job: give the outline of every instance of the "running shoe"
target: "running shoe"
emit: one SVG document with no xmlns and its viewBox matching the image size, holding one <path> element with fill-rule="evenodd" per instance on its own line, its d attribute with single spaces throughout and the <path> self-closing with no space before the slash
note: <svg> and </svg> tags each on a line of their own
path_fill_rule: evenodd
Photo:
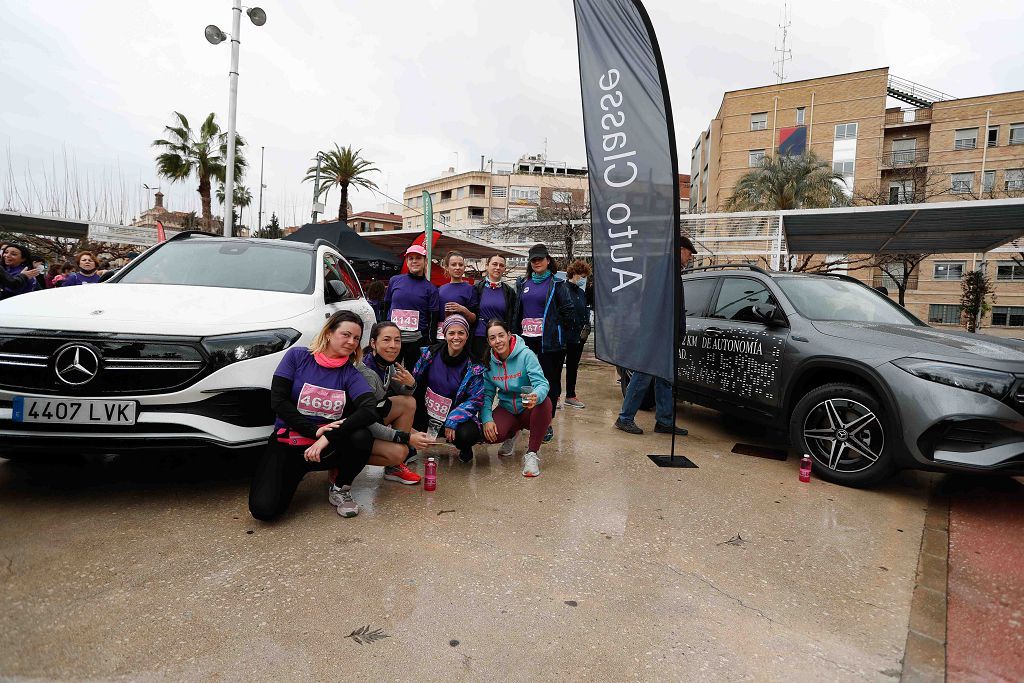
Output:
<svg viewBox="0 0 1024 683">
<path fill-rule="evenodd" d="M 351 486 L 347 485 L 339 488 L 335 486 L 332 487 L 330 495 L 331 502 L 336 505 L 338 514 L 343 517 L 349 518 L 358 515 L 359 511 L 359 507 L 351 495 Z"/>
<path fill-rule="evenodd" d="M 459 451 L 459 458 L 462 463 L 468 463 L 472 461 L 474 456 L 472 448 L 468 448 Z"/>
<path fill-rule="evenodd" d="M 625 421 L 618 418 L 614 424 L 616 428 L 631 434 L 639 435 L 643 434 L 643 431 L 633 420 Z"/>
<path fill-rule="evenodd" d="M 498 451 L 498 455 L 502 457 L 507 457 L 513 455 L 515 447 L 516 437 L 518 435 L 513 435 L 512 437 L 504 441 Z"/>
<path fill-rule="evenodd" d="M 587 405 L 576 397 L 572 397 L 565 400 L 565 405 L 575 408 L 580 409 L 584 409 Z"/>
<path fill-rule="evenodd" d="M 549 426 L 543 438 L 543 443 L 549 443 L 553 438 L 554 434 L 553 427 Z"/>
<path fill-rule="evenodd" d="M 421 479 L 420 475 L 411 470 L 405 463 L 397 466 L 389 466 L 384 468 L 384 480 L 395 481 L 407 485 L 415 485 L 420 483 Z"/>
<path fill-rule="evenodd" d="M 523 465 L 523 469 L 522 473 L 524 477 L 536 477 L 540 475 L 539 460 L 539 455 L 536 453 L 531 451 L 524 454 Z"/>
</svg>

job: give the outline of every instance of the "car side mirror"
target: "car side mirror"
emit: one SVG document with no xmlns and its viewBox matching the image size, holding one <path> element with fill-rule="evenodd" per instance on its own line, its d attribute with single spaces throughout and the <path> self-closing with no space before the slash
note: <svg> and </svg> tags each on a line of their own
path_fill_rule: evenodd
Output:
<svg viewBox="0 0 1024 683">
<path fill-rule="evenodd" d="M 328 293 L 332 301 L 341 301 L 351 297 L 349 290 L 341 280 L 331 280 L 327 282 L 328 288 Z"/>
<path fill-rule="evenodd" d="M 772 327 L 785 325 L 785 322 L 776 305 L 765 303 L 758 303 L 753 306 L 753 312 L 756 317 L 765 324 Z"/>
</svg>

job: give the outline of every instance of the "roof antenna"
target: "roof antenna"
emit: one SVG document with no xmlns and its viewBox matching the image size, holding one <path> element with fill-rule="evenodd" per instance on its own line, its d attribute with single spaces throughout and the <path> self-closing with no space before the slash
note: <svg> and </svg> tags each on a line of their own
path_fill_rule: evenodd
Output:
<svg viewBox="0 0 1024 683">
<path fill-rule="evenodd" d="M 778 27 L 782 33 L 782 48 L 776 47 L 773 49 L 778 58 L 773 62 L 775 66 L 774 73 L 778 79 L 776 83 L 780 84 L 785 81 L 785 68 L 786 62 L 792 60 L 792 56 L 791 49 L 788 48 L 788 33 L 791 26 L 791 14 L 788 7 L 788 3 L 784 3 L 782 16 L 782 20 Z"/>
</svg>

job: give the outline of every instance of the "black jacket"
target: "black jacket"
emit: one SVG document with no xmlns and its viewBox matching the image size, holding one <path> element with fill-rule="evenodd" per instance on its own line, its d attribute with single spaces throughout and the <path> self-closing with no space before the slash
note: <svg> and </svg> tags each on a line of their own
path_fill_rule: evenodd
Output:
<svg viewBox="0 0 1024 683">
<path fill-rule="evenodd" d="M 566 337 L 566 344 L 578 344 L 580 341 L 580 336 L 584 327 L 589 321 L 586 292 L 576 284 L 566 281 L 565 286 L 573 302 L 574 308 L 574 314 L 571 320 L 564 323 L 563 327 Z"/>
<path fill-rule="evenodd" d="M 575 325 L 575 306 L 572 298 L 568 290 L 569 285 L 565 281 L 555 280 L 553 292 L 545 311 L 541 348 L 543 353 L 563 351 L 566 347 L 567 337 L 565 328 Z M 516 288 L 516 311 L 513 322 L 513 332 L 522 335 L 522 296 L 524 288 L 529 276 L 517 279 Z"/>
<path fill-rule="evenodd" d="M 518 301 L 516 290 L 506 283 L 500 282 L 505 302 L 505 315 L 504 322 L 509 326 L 510 330 L 514 328 L 514 318 Z M 477 301 L 479 301 L 487 281 L 486 276 L 477 281 L 474 286 L 477 296 Z M 479 317 L 479 310 L 475 311 Z"/>
</svg>

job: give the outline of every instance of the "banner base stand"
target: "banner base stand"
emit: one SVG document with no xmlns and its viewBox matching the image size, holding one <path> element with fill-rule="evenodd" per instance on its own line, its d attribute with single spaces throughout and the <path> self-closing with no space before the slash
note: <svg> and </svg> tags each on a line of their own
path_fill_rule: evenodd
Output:
<svg viewBox="0 0 1024 683">
<path fill-rule="evenodd" d="M 699 468 L 696 464 L 684 456 L 678 455 L 665 455 L 649 454 L 647 457 L 659 467 L 678 468 Z"/>
</svg>

